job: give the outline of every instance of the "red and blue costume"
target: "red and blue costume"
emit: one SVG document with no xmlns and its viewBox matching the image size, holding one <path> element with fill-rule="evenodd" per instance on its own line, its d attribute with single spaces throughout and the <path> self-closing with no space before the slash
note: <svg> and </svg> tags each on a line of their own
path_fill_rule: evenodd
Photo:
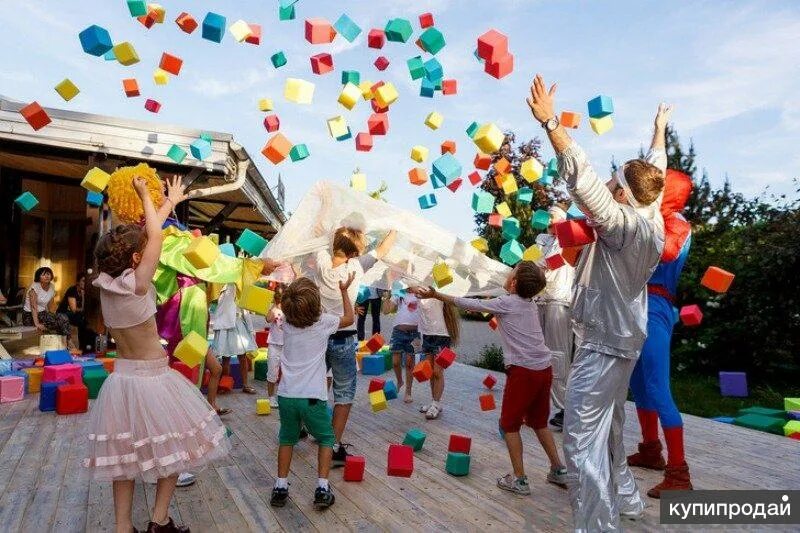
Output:
<svg viewBox="0 0 800 533">
<path fill-rule="evenodd" d="M 675 298 L 679 278 L 689 253 L 691 242 L 691 227 L 681 213 L 692 191 L 692 180 L 687 174 L 667 169 L 664 193 L 661 208 L 665 230 L 665 245 L 660 262 L 648 283 L 648 315 L 647 338 L 630 380 L 630 385 L 636 405 L 643 436 L 638 452 L 628 457 L 629 465 L 666 471 L 664 481 L 649 491 L 648 496 L 659 498 L 661 490 L 687 490 L 692 488 L 684 455 L 682 418 L 673 400 L 670 388 L 670 349 L 673 327 L 676 321 Z M 661 454 L 662 449 L 658 433 L 659 419 L 665 436 L 668 458 L 666 464 Z"/>
</svg>

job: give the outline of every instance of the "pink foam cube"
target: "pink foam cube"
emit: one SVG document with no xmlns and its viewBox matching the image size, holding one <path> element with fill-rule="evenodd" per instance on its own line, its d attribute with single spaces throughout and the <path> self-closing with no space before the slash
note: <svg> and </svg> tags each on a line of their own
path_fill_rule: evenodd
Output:
<svg viewBox="0 0 800 533">
<path fill-rule="evenodd" d="M 72 384 L 78 384 L 82 383 L 82 366 L 71 363 L 69 364 L 53 365 L 44 367 L 42 383 L 63 381 Z"/>
<path fill-rule="evenodd" d="M 155 100 L 151 99 L 147 99 L 144 106 L 146 110 L 151 112 L 154 113 L 158 113 L 161 107 L 161 104 Z"/>
<path fill-rule="evenodd" d="M 22 400 L 24 396 L 24 378 L 20 376 L 4 376 L 0 378 L 0 403 L 12 402 Z"/>
</svg>

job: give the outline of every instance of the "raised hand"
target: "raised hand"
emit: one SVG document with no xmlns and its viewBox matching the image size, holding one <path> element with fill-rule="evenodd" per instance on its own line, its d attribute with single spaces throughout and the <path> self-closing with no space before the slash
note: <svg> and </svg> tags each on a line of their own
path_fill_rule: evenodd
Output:
<svg viewBox="0 0 800 533">
<path fill-rule="evenodd" d="M 530 88 L 530 97 L 527 98 L 527 103 L 530 108 L 533 115 L 540 123 L 549 119 L 555 117 L 554 106 L 554 98 L 557 86 L 554 83 L 547 91 L 545 83 L 540 74 L 536 74 Z"/>
<path fill-rule="evenodd" d="M 436 298 L 436 290 L 432 287 L 416 287 L 413 291 L 417 298 L 422 299 Z"/>
<path fill-rule="evenodd" d="M 352 283 L 355 277 L 355 274 L 356 273 L 352 272 L 348 275 L 348 279 L 345 281 L 340 281 L 339 283 L 339 287 L 342 292 L 346 291 Z"/>
<path fill-rule="evenodd" d="M 655 127 L 662 130 L 665 129 L 671 117 L 674 108 L 672 104 L 660 103 L 657 112 L 654 123 L 655 123 Z"/>
<path fill-rule="evenodd" d="M 166 188 L 167 192 L 166 197 L 172 203 L 172 207 L 174 207 L 187 198 L 184 186 L 180 177 L 175 174 L 173 177 L 167 180 Z"/>
<path fill-rule="evenodd" d="M 141 200 L 148 195 L 148 192 L 146 180 L 139 175 L 133 177 L 132 181 L 132 185 L 135 191 Z"/>
</svg>

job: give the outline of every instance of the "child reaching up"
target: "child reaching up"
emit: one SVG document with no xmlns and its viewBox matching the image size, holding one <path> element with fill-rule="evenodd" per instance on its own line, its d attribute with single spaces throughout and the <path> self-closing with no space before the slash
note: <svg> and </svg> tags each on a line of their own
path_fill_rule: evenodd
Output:
<svg viewBox="0 0 800 533">
<path fill-rule="evenodd" d="M 268 347 L 268 354 L 267 389 L 270 405 L 273 409 L 278 407 L 278 402 L 275 396 L 276 383 L 278 383 L 281 357 L 284 341 L 283 326 L 285 321 L 285 317 L 281 307 L 282 295 L 282 286 L 279 285 L 274 292 L 273 304 L 267 316 L 267 320 L 269 324 Z"/>
<path fill-rule="evenodd" d="M 452 297 L 439 293 L 432 288 L 416 290 L 420 298 L 434 298 L 470 311 L 493 313 L 497 319 L 507 376 L 503 397 L 500 419 L 500 427 L 505 433 L 505 439 L 514 472 L 498 479 L 497 484 L 501 489 L 523 495 L 530 494 L 530 489 L 523 465 L 523 447 L 519 430 L 524 423 L 533 429 L 551 464 L 547 480 L 565 488 L 566 469 L 561 461 L 548 424 L 552 375 L 551 354 L 544 341 L 536 306 L 532 298 L 545 287 L 546 281 L 542 270 L 532 262 L 524 261 L 519 263 L 509 275 L 504 287 L 509 294 L 488 300 Z"/>
<path fill-rule="evenodd" d="M 418 325 L 419 321 L 419 302 L 416 296 L 409 291 L 405 291 L 399 296 L 393 296 L 383 302 L 382 309 L 385 314 L 396 312 L 395 320 L 390 342 L 393 360 L 393 365 L 397 380 L 398 391 L 402 390 L 405 383 L 405 393 L 404 402 L 409 404 L 413 401 L 411 393 L 413 381 L 412 374 L 415 358 L 415 344 L 419 339 Z M 404 381 L 402 372 L 404 366 L 406 370 Z"/>
<path fill-rule="evenodd" d="M 194 385 L 168 366 L 168 358 L 160 342 L 155 320 L 156 302 L 152 281 L 159 259 L 162 243 L 161 226 L 175 206 L 186 198 L 178 177 L 168 183 L 166 200 L 157 211 L 143 179 L 135 176 L 133 186 L 144 207 L 145 228 L 133 224 L 119 225 L 102 236 L 97 245 L 95 255 L 99 276 L 92 284 L 99 288 L 103 320 L 116 341 L 117 355 L 114 372 L 109 375 L 92 407 L 88 429 L 89 447 L 85 465 L 92 468 L 94 480 L 112 481 L 117 532 L 133 531 L 132 508 L 135 479 L 140 476 L 147 482 L 158 481 L 149 532 L 189 531 L 174 524 L 167 513 L 180 471 L 196 471 L 209 463 L 224 457 L 230 448 L 225 429 L 219 418 Z"/>
<path fill-rule="evenodd" d="M 317 509 L 328 508 L 336 501 L 328 482 L 335 437 L 327 406 L 326 366 L 325 361 L 329 336 L 340 329 L 352 325 L 354 321 L 354 310 L 347 291 L 355 277 L 355 273 L 350 273 L 345 281 L 338 282 L 343 308 L 342 317 L 322 312 L 319 288 L 310 279 L 302 277 L 293 282 L 283 294 L 282 305 L 285 316 L 283 352 L 281 358 L 282 377 L 278 386 L 280 421 L 278 463 L 278 474 L 270 502 L 272 506 L 283 507 L 288 499 L 288 478 L 294 447 L 300 437 L 301 427 L 305 427 L 318 443 L 318 485 L 314 497 L 314 504 Z"/>
<path fill-rule="evenodd" d="M 247 311 L 238 307 L 236 300 L 237 285 L 229 282 L 222 290 L 215 310 L 211 317 L 214 339 L 211 348 L 212 352 L 222 360 L 222 375 L 230 375 L 230 361 L 233 356 L 237 357 L 239 362 L 239 369 L 243 387 L 242 392 L 249 394 L 255 394 L 256 390 L 248 384 L 248 362 L 247 353 L 257 350 L 257 345 L 255 341 L 255 333 Z M 230 412 L 226 408 L 223 412 Z M 219 414 L 225 414 L 219 410 Z"/>
</svg>

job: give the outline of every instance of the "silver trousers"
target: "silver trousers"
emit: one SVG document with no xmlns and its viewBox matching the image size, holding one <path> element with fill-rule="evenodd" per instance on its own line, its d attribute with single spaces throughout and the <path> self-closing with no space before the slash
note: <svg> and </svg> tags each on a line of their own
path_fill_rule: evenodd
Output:
<svg viewBox="0 0 800 533">
<path fill-rule="evenodd" d="M 552 362 L 553 376 L 551 392 L 551 400 L 555 410 L 563 410 L 565 405 L 566 386 L 573 353 L 573 335 L 570 310 L 569 306 L 558 302 L 546 302 L 538 304 L 538 310 L 545 343 L 552 353 Z"/>
<path fill-rule="evenodd" d="M 636 360 L 607 355 L 578 347 L 570 371 L 567 387 L 564 423 L 564 436 L 563 445 L 568 473 L 568 491 L 571 504 L 575 531 L 583 532 L 620 531 L 620 513 L 637 515 L 643 511 L 644 505 L 627 462 L 623 441 L 623 432 L 628 385 Z"/>
</svg>

